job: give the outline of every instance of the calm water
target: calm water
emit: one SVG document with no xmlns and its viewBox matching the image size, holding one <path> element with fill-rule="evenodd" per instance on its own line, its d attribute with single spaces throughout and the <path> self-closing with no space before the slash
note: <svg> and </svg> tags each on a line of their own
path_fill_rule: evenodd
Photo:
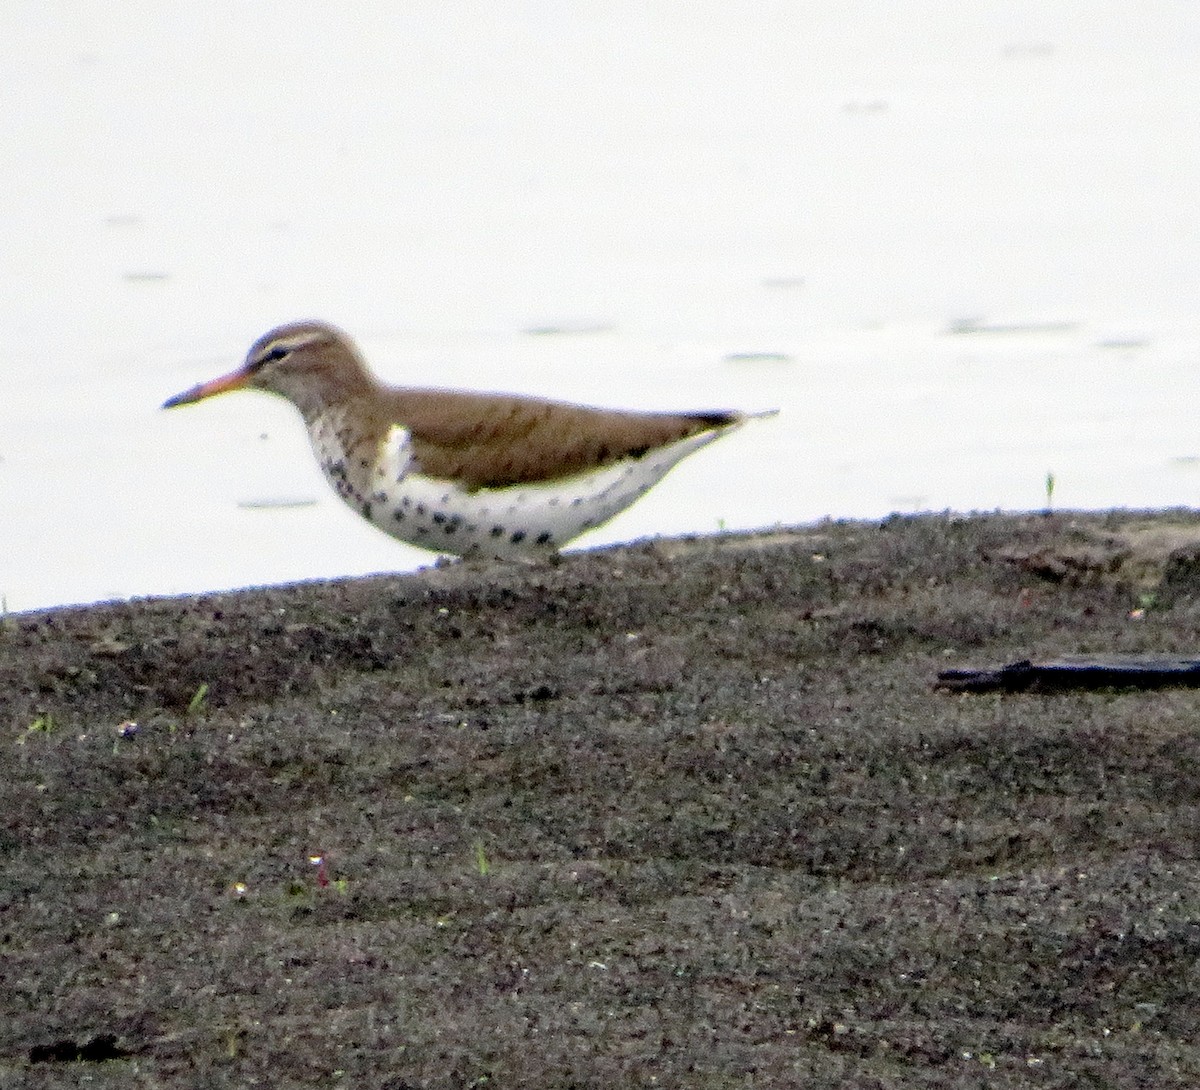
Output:
<svg viewBox="0 0 1200 1090">
<path fill-rule="evenodd" d="M 1193 422 L 1200 288 L 1200 142 L 1200 19 L 1183 0 L 1102 13 L 1082 3 L 1011 3 L 987 13 L 935 3 L 804 5 L 513 3 L 499 16 L 452 3 L 163 6 L 156 17 L 104 4 L 17 1 L 0 11 L 5 247 L 0 255 L 6 358 L 0 366 L 0 587 L 7 609 L 413 567 L 429 559 L 362 525 L 324 489 L 296 418 L 270 399 L 245 394 L 169 414 L 156 411 L 165 396 L 233 367 L 252 338 L 283 319 L 324 316 L 357 334 L 378 371 L 394 381 L 524 391 L 632 407 L 780 406 L 784 411 L 686 462 L 645 501 L 591 537 L 593 541 L 919 510 L 1042 507 L 1049 471 L 1065 507 L 1192 505 L 1200 495 L 1200 441 Z"/>
</svg>

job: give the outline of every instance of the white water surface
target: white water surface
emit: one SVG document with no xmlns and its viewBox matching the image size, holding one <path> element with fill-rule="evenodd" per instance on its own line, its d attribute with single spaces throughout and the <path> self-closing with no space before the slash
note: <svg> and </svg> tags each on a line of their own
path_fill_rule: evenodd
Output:
<svg viewBox="0 0 1200 1090">
<path fill-rule="evenodd" d="M 11 0 L 0 8 L 0 152 L 4 181 L 0 259 L 0 597 L 7 609 L 415 568 L 431 559 L 362 523 L 324 486 L 295 413 L 263 395 L 239 394 L 164 414 L 165 397 L 234 367 L 253 338 L 283 320 L 324 317 L 353 332 L 380 374 L 395 382 L 518 391 L 635 408 L 782 408 L 684 462 L 650 496 L 579 544 L 913 511 L 1041 508 L 1050 471 L 1058 507 L 1195 505 L 1200 499 L 1200 432 L 1195 417 L 1200 341 L 1200 11 L 1193 1 L 952 3 L 555 0 L 327 4 L 308 0 L 114 5 L 82 0 Z"/>
</svg>

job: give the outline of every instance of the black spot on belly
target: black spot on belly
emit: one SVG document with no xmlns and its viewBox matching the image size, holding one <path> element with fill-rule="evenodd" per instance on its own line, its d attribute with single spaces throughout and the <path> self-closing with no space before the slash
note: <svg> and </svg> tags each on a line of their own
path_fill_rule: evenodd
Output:
<svg viewBox="0 0 1200 1090">
<path fill-rule="evenodd" d="M 504 530 L 502 526 L 492 526 L 490 533 L 493 538 L 502 536 L 504 534 Z"/>
<path fill-rule="evenodd" d="M 510 540 L 512 544 L 519 544 L 525 539 L 526 535 L 524 531 L 516 531 L 511 535 Z"/>
<path fill-rule="evenodd" d="M 447 516 L 442 513 L 438 512 L 433 514 L 432 518 L 434 523 L 438 525 L 442 524 L 448 521 Z"/>
<path fill-rule="evenodd" d="M 427 512 L 424 504 L 417 504 L 416 511 L 419 516 L 425 516 Z"/>
<path fill-rule="evenodd" d="M 552 534 L 549 532 L 542 532 L 536 539 L 536 545 L 544 545 L 552 542 Z"/>
<path fill-rule="evenodd" d="M 370 520 L 372 511 L 372 504 L 369 502 L 364 502 L 361 507 L 361 511 L 362 515 L 365 519 Z"/>
<path fill-rule="evenodd" d="M 402 510 L 396 510 L 394 513 L 394 517 L 395 521 L 400 522 L 404 521 L 405 517 L 405 512 Z"/>
</svg>

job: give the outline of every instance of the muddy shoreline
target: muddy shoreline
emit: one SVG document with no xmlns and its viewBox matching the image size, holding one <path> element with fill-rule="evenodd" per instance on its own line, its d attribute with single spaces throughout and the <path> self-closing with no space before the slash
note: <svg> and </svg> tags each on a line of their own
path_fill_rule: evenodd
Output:
<svg viewBox="0 0 1200 1090">
<path fill-rule="evenodd" d="M 765 535 L 644 543 L 531 567 L 459 564 L 406 575 L 19 614 L 0 619 L 5 769 L 0 837 L 0 1086 L 98 1086 L 865 1086 L 1195 1086 L 1200 1080 L 1195 965 L 1200 952 L 1198 691 L 956 695 L 932 689 L 939 669 L 1080 652 L 1196 653 L 1200 615 L 1179 550 L 1200 539 L 1200 518 L 1173 512 L 893 518 L 881 523 L 835 523 Z"/>
</svg>

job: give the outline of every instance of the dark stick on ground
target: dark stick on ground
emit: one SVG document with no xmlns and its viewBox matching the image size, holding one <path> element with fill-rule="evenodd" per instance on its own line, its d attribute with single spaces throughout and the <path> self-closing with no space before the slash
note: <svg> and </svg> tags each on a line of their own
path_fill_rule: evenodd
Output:
<svg viewBox="0 0 1200 1090">
<path fill-rule="evenodd" d="M 1025 691 L 1045 692 L 1086 689 L 1124 688 L 1151 689 L 1167 686 L 1200 687 L 1200 659 L 1157 655 L 1117 655 L 1066 658 L 1034 663 L 1027 659 L 992 669 L 962 668 L 940 671 L 936 687 L 956 692 Z"/>
</svg>

